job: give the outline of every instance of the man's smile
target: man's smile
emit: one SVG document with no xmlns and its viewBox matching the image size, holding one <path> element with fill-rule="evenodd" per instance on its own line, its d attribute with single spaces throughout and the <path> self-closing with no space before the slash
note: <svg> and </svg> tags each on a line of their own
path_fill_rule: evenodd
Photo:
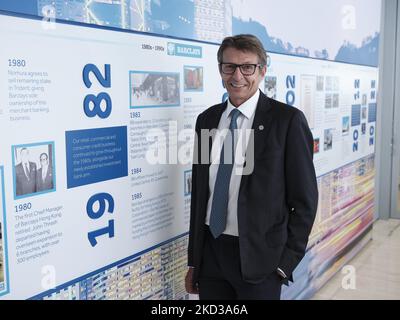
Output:
<svg viewBox="0 0 400 320">
<path fill-rule="evenodd" d="M 245 84 L 240 84 L 230 83 L 231 86 L 235 88 L 242 88 L 246 86 Z"/>
</svg>

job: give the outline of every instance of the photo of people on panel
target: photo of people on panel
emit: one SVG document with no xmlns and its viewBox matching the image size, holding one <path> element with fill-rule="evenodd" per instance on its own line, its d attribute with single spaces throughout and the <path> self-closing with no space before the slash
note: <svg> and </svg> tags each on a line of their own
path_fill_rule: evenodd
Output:
<svg viewBox="0 0 400 320">
<path fill-rule="evenodd" d="M 334 129 L 332 128 L 328 129 L 325 129 L 324 132 L 324 151 L 327 151 L 332 149 L 333 145 L 333 133 Z"/>
<path fill-rule="evenodd" d="M 187 196 L 191 195 L 192 185 L 192 170 L 189 170 L 184 172 L 184 192 L 185 196 Z"/>
<path fill-rule="evenodd" d="M 184 69 L 184 91 L 203 91 L 203 67 L 191 66 L 185 66 Z"/>
<path fill-rule="evenodd" d="M 277 93 L 277 77 L 275 76 L 266 76 L 265 79 L 265 89 L 264 91 L 268 98 L 275 99 L 276 99 Z"/>
<path fill-rule="evenodd" d="M 24 197 L 39 193 L 54 191 L 55 187 L 54 160 L 54 147 L 53 143 L 48 143 L 44 144 L 13 146 L 14 177 L 15 198 Z"/>
<path fill-rule="evenodd" d="M 31 194 L 36 192 L 36 185 L 37 167 L 36 163 L 30 160 L 30 154 L 28 148 L 21 148 L 19 151 L 20 158 L 20 162 L 16 165 L 15 169 L 16 187 L 16 195 L 18 196 L 27 194 Z"/>
<path fill-rule="evenodd" d="M 131 95 L 131 108 L 149 107 L 178 106 L 180 105 L 180 73 L 151 72 L 133 71 L 130 73 Z"/>
<path fill-rule="evenodd" d="M 53 172 L 52 167 L 49 163 L 49 157 L 47 153 L 44 152 L 40 154 L 40 167 L 37 171 L 36 183 L 37 191 L 43 191 L 51 189 L 53 189 Z"/>
</svg>

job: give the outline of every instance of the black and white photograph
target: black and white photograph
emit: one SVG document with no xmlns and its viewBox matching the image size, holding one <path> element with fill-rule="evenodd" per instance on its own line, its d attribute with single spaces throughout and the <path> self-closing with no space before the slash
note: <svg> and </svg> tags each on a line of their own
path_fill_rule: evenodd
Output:
<svg viewBox="0 0 400 320">
<path fill-rule="evenodd" d="M 31 196 L 37 194 L 45 193 L 55 191 L 55 184 L 54 143 L 41 143 L 26 145 L 13 146 L 13 156 L 14 171 L 14 195 L 15 199 Z"/>
<path fill-rule="evenodd" d="M 332 77 L 333 91 L 339 91 L 340 89 L 340 84 L 339 77 Z"/>
<path fill-rule="evenodd" d="M 334 129 L 332 128 L 330 129 L 325 129 L 324 132 L 324 151 L 327 151 L 332 149 L 333 145 L 333 133 Z"/>
<path fill-rule="evenodd" d="M 332 91 L 333 89 L 333 78 L 331 76 L 327 76 L 326 78 L 325 85 L 325 90 L 328 91 Z"/>
<path fill-rule="evenodd" d="M 265 79 L 265 93 L 268 97 L 272 99 L 276 99 L 277 93 L 277 77 L 275 76 L 266 76 Z"/>
<path fill-rule="evenodd" d="M 328 76 L 326 77 L 325 90 L 328 91 L 339 91 L 340 86 L 339 85 L 339 79 L 338 77 Z"/>
<path fill-rule="evenodd" d="M 332 96 L 332 107 L 334 108 L 338 108 L 339 106 L 339 95 L 338 93 L 334 93 Z"/>
<path fill-rule="evenodd" d="M 363 94 L 362 97 L 362 106 L 366 106 L 367 104 L 367 94 Z"/>
<path fill-rule="evenodd" d="M 192 170 L 189 170 L 184 172 L 184 195 L 187 196 L 191 195 L 192 185 Z"/>
<path fill-rule="evenodd" d="M 367 117 L 367 107 L 362 107 L 361 110 L 361 116 L 362 120 L 365 120 Z"/>
<path fill-rule="evenodd" d="M 325 108 L 327 109 L 331 109 L 333 106 L 333 97 L 331 93 L 327 93 L 325 96 Z"/>
<path fill-rule="evenodd" d="M 184 66 L 184 91 L 187 92 L 199 92 L 203 91 L 204 87 L 203 82 L 203 67 L 195 66 Z"/>
<path fill-rule="evenodd" d="M 130 104 L 131 108 L 136 108 L 178 106 L 180 105 L 180 74 L 178 73 L 152 72 L 132 71 L 130 73 Z"/>
<path fill-rule="evenodd" d="M 318 91 L 323 91 L 324 89 L 324 77 L 322 76 L 317 76 L 316 89 Z"/>
</svg>

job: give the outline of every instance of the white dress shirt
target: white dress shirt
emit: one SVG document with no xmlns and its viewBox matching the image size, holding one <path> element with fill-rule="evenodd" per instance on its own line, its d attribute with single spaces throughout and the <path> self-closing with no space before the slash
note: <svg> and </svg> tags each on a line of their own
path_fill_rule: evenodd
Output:
<svg viewBox="0 0 400 320">
<path fill-rule="evenodd" d="M 248 144 L 250 136 L 250 131 L 252 127 L 255 113 L 260 94 L 259 89 L 250 99 L 249 99 L 237 108 L 233 106 L 229 100 L 227 107 L 222 114 L 218 127 L 218 131 L 212 145 L 211 154 L 211 164 L 209 170 L 209 197 L 207 207 L 206 224 L 209 225 L 212 202 L 217 173 L 219 165 L 220 155 L 222 147 L 223 135 L 227 133 L 230 125 L 231 118 L 230 114 L 233 109 L 238 109 L 241 113 L 237 119 L 237 127 L 239 131 L 238 146 L 236 151 L 240 150 L 241 155 L 244 157 Z M 226 228 L 223 233 L 229 235 L 238 236 L 238 227 L 237 212 L 239 191 L 243 169 L 243 161 L 238 160 L 237 153 L 235 153 L 235 160 L 231 176 L 229 188 L 228 205 Z M 239 145 L 243 145 L 243 148 L 238 148 Z"/>
<path fill-rule="evenodd" d="M 48 169 L 48 165 L 44 165 L 43 167 L 42 165 L 42 181 L 44 182 L 46 178 Z"/>
</svg>

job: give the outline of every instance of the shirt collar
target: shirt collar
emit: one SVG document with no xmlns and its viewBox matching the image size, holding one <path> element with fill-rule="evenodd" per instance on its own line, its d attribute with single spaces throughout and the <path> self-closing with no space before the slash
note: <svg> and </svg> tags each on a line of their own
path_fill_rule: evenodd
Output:
<svg viewBox="0 0 400 320">
<path fill-rule="evenodd" d="M 227 117 L 228 117 L 233 109 L 238 109 L 247 119 L 251 119 L 256 109 L 260 94 L 260 90 L 257 90 L 255 94 L 249 99 L 243 103 L 238 107 L 233 106 L 229 99 L 228 100 L 226 113 Z"/>
</svg>

